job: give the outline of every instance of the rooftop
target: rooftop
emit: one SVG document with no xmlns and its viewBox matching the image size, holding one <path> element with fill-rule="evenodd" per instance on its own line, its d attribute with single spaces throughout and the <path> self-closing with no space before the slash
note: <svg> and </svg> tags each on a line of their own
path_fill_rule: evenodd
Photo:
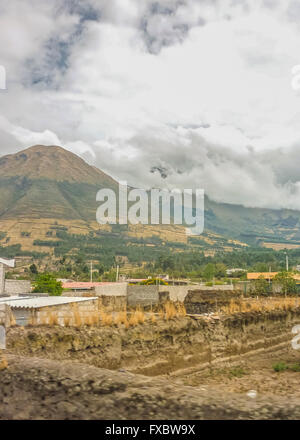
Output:
<svg viewBox="0 0 300 440">
<path fill-rule="evenodd" d="M 109 285 L 122 284 L 124 283 L 112 282 L 66 282 L 61 284 L 64 289 L 83 290 L 90 290 L 98 286 Z"/>
<path fill-rule="evenodd" d="M 88 301 L 98 299 L 97 297 L 89 297 L 85 298 L 81 297 L 61 297 L 52 296 L 48 297 L 28 297 L 24 298 L 14 297 L 7 298 L 0 300 L 0 304 L 5 304 L 13 308 L 37 308 L 61 305 L 80 302 L 84 301 Z"/>
</svg>

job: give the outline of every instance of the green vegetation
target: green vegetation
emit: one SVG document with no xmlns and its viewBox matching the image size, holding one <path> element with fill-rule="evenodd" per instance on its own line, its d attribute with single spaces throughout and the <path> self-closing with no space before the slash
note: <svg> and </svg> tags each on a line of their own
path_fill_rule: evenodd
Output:
<svg viewBox="0 0 300 440">
<path fill-rule="evenodd" d="M 242 377 L 248 373 L 242 368 L 243 367 L 237 366 L 229 371 L 229 377 L 231 378 L 235 377 L 239 378 Z"/>
<path fill-rule="evenodd" d="M 136 271 L 143 277 L 161 273 L 168 273 L 173 277 L 178 278 L 185 277 L 210 282 L 226 278 L 226 269 L 238 267 L 245 270 L 256 272 L 267 272 L 271 266 L 271 271 L 282 271 L 285 266 L 285 256 L 283 251 L 253 247 L 235 250 L 231 252 L 224 252 L 221 247 L 217 249 L 214 256 L 205 256 L 203 245 L 199 240 L 189 239 L 188 244 L 180 243 L 164 242 L 158 237 L 138 238 L 126 235 L 127 226 L 113 225 L 112 232 L 91 232 L 87 235 L 70 234 L 63 228 L 53 229 L 52 241 L 44 239 L 34 241 L 35 245 L 44 247 L 46 252 L 48 246 L 54 248 L 54 253 L 57 258 L 68 256 L 75 260 L 79 257 L 83 261 L 95 260 L 99 262 L 99 274 L 101 275 L 116 267 L 117 259 L 123 258 L 127 259 L 128 263 L 136 267 Z M 289 251 L 290 265 L 300 264 L 300 250 L 296 249 Z M 235 273 L 227 278 L 238 278 L 242 280 L 246 278 L 245 272 L 241 271 Z M 121 270 L 125 262 L 118 262 Z M 145 263 L 142 268 L 141 262 Z"/>
<path fill-rule="evenodd" d="M 300 372 L 300 363 L 296 363 L 294 364 L 288 365 L 284 362 L 281 361 L 273 365 L 273 370 L 276 372 L 280 372 L 290 370 L 288 371 L 296 372 Z"/>
<path fill-rule="evenodd" d="M 286 364 L 285 362 L 279 362 L 273 365 L 273 370 L 276 372 L 280 372 L 285 371 L 289 368 Z"/>
<path fill-rule="evenodd" d="M 150 279 L 143 281 L 138 284 L 142 285 L 168 285 L 168 283 L 163 280 L 159 278 L 150 278 Z"/>
<path fill-rule="evenodd" d="M 45 273 L 38 276 L 36 282 L 34 292 L 39 293 L 49 293 L 50 296 L 59 296 L 61 295 L 63 290 L 61 282 L 56 281 L 55 277 L 53 275 Z"/>
<path fill-rule="evenodd" d="M 281 271 L 283 272 L 280 272 L 274 277 L 273 284 L 279 288 L 281 292 L 285 294 L 286 295 L 291 295 L 297 293 L 297 286 L 295 281 L 292 276 L 292 274 L 286 271 Z"/>
<path fill-rule="evenodd" d="M 9 258 L 14 258 L 20 256 L 30 256 L 36 259 L 41 258 L 42 258 L 48 255 L 47 252 L 43 253 L 37 252 L 33 252 L 23 251 L 21 250 L 21 246 L 22 245 L 18 244 L 17 245 L 7 246 L 0 246 L 0 253 L 1 257 L 11 259 Z"/>
<path fill-rule="evenodd" d="M 262 276 L 260 276 L 256 281 L 255 279 L 253 291 L 254 295 L 259 295 L 257 296 L 263 295 L 261 296 L 268 295 L 268 294 L 270 290 L 268 281 Z"/>
<path fill-rule="evenodd" d="M 297 364 L 294 364 L 290 366 L 289 365 L 289 370 L 293 371 L 294 372 L 300 372 L 300 363 L 295 363 Z"/>
</svg>

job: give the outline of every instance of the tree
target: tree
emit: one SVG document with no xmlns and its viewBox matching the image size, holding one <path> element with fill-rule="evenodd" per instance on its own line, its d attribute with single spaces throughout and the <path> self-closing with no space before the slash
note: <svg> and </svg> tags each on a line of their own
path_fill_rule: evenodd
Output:
<svg viewBox="0 0 300 440">
<path fill-rule="evenodd" d="M 30 271 L 31 273 L 36 275 L 37 273 L 38 275 L 38 270 L 36 265 L 34 264 L 33 263 L 30 267 Z"/>
<path fill-rule="evenodd" d="M 254 283 L 254 293 L 257 295 L 267 295 L 268 291 L 268 283 L 266 279 L 261 275 Z"/>
<path fill-rule="evenodd" d="M 151 278 L 144 281 L 142 281 L 138 284 L 143 285 L 167 285 L 169 284 L 165 281 L 159 278 Z"/>
<path fill-rule="evenodd" d="M 295 281 L 293 278 L 292 274 L 286 271 L 281 271 L 283 272 L 279 272 L 275 277 L 274 276 L 273 283 L 280 288 L 281 292 L 285 294 L 285 295 L 298 293 L 297 292 L 297 286 Z"/>
<path fill-rule="evenodd" d="M 222 278 L 226 277 L 226 272 L 227 266 L 222 263 L 217 263 L 215 267 L 215 276 L 218 278 Z"/>
<path fill-rule="evenodd" d="M 51 274 L 42 274 L 37 277 L 37 279 L 35 287 L 34 292 L 39 293 L 49 293 L 51 297 L 52 296 L 59 296 L 61 295 L 63 290 L 62 285 L 62 283 L 57 281 Z"/>
<path fill-rule="evenodd" d="M 203 276 L 206 281 L 212 281 L 215 274 L 215 268 L 214 264 L 210 263 L 208 263 L 205 267 L 203 274 Z"/>
</svg>

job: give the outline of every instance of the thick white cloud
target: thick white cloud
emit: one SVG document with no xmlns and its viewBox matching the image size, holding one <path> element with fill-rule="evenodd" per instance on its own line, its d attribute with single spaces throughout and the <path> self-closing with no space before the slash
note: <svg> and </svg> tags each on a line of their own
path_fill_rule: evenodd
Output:
<svg viewBox="0 0 300 440">
<path fill-rule="evenodd" d="M 300 141 L 300 93 L 291 87 L 293 65 L 299 64 L 300 10 L 295 0 L 184 0 L 180 1 L 120 0 L 56 0 L 52 2 L 11 0 L 0 12 L 0 62 L 7 70 L 8 90 L 0 93 L 0 147 L 3 154 L 36 143 L 58 143 L 79 154 L 115 177 L 140 186 L 158 185 L 162 186 L 201 187 L 215 200 L 255 206 L 300 208 L 300 173 L 295 165 Z"/>
</svg>

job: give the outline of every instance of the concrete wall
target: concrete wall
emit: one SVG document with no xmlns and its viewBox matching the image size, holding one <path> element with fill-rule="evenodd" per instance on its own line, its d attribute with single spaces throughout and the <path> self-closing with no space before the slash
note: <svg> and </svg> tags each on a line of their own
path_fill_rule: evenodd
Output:
<svg viewBox="0 0 300 440">
<path fill-rule="evenodd" d="M 123 283 L 119 283 L 105 284 L 100 286 L 96 286 L 93 291 L 71 292 L 64 292 L 62 296 L 81 296 L 85 297 L 92 296 L 98 296 L 101 300 L 101 304 L 106 308 L 116 311 L 123 310 L 126 304 L 131 307 L 142 306 L 142 307 L 154 305 L 164 300 L 169 299 L 172 301 L 178 301 L 183 302 L 189 291 L 197 290 L 210 291 L 232 291 L 234 286 L 228 285 L 223 285 L 210 287 L 195 285 L 180 286 L 152 285 L 129 285 L 125 282 Z"/>
<path fill-rule="evenodd" d="M 95 292 L 96 296 L 127 296 L 127 283 L 125 282 L 123 283 L 115 283 L 104 285 L 96 286 L 95 288 Z"/>
<path fill-rule="evenodd" d="M 1 262 L 0 264 L 0 294 L 3 294 L 5 290 L 5 267 Z"/>
<path fill-rule="evenodd" d="M 201 285 L 197 285 L 175 286 L 161 286 L 163 285 L 159 286 L 159 290 L 160 292 L 164 292 L 168 291 L 170 296 L 170 300 L 173 301 L 178 301 L 183 302 L 189 291 L 214 291 L 218 290 L 223 291 L 231 291 L 235 288 L 231 285 L 217 285 L 209 287 L 209 286 Z"/>
<path fill-rule="evenodd" d="M 139 305 L 143 307 L 148 306 L 154 305 L 159 303 L 159 286 L 153 285 L 148 286 L 142 285 L 135 285 L 131 286 L 129 285 L 127 289 L 127 303 L 129 307 L 135 307 Z M 167 291 L 166 286 L 164 286 L 164 292 Z"/>
<path fill-rule="evenodd" d="M 97 298 L 96 300 L 90 300 L 74 303 L 64 304 L 46 307 L 42 307 L 38 309 L 29 309 L 11 308 L 17 324 L 24 326 L 30 324 L 39 325 L 43 324 L 46 325 L 57 318 L 58 324 L 62 326 L 67 325 L 72 325 L 76 324 L 76 319 L 86 322 L 86 320 L 99 311 L 99 302 Z"/>
<path fill-rule="evenodd" d="M 6 280 L 5 283 L 5 293 L 10 295 L 14 295 L 31 293 L 31 285 L 30 281 L 22 280 Z"/>
<path fill-rule="evenodd" d="M 0 304 L 0 325 L 2 326 L 9 327 L 10 325 L 10 307 L 5 304 Z"/>
</svg>

